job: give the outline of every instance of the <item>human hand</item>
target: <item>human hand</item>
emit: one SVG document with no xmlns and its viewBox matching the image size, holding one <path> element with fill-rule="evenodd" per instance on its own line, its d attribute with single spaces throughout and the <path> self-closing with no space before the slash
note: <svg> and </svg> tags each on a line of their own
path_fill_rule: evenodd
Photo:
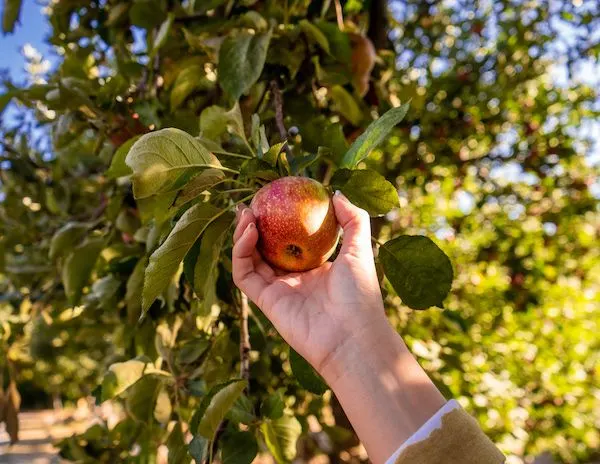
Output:
<svg viewBox="0 0 600 464">
<path fill-rule="evenodd" d="M 338 398 L 373 462 L 382 463 L 444 404 L 445 400 L 386 320 L 372 252 L 369 217 L 366 212 L 351 204 L 347 198 L 337 192 L 332 199 L 337 219 L 343 230 L 342 248 L 334 262 L 327 262 L 315 269 L 301 273 L 287 273 L 273 268 L 264 261 L 256 249 L 258 234 L 253 213 L 248 207 L 242 207 L 238 212 L 238 222 L 234 235 L 233 262 L 233 277 L 237 286 L 260 307 L 286 341 L 311 364 L 323 376 Z"/>
<path fill-rule="evenodd" d="M 365 211 L 355 206 L 341 193 L 337 192 L 332 199 L 337 219 L 343 230 L 342 246 L 335 262 L 327 262 L 315 269 L 300 273 L 289 273 L 273 268 L 263 260 L 256 248 L 259 237 L 254 216 L 250 208 L 243 206 L 237 212 L 237 226 L 234 233 L 233 264 L 233 279 L 236 284 L 268 317 L 285 340 L 326 378 L 333 360 L 350 344 L 364 344 L 363 339 L 376 340 L 376 334 L 380 331 L 389 329 L 384 313 L 383 304 L 373 258 L 369 217 Z"/>
</svg>

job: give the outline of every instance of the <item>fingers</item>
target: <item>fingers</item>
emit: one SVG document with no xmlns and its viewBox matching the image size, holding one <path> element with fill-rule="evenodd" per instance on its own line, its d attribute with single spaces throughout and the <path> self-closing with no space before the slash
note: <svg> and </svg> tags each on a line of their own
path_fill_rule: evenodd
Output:
<svg viewBox="0 0 600 464">
<path fill-rule="evenodd" d="M 343 230 L 343 239 L 340 254 L 350 254 L 359 257 L 372 257 L 371 238 L 370 219 L 368 213 L 364 210 L 352 204 L 340 191 L 336 191 L 332 201 L 334 206 L 336 217 Z"/>
<path fill-rule="evenodd" d="M 251 219 L 243 230 L 240 228 L 242 219 L 240 216 L 240 222 L 235 232 L 238 236 L 234 236 L 235 243 L 233 248 L 232 257 L 232 273 L 235 284 L 255 303 L 259 304 L 259 299 L 261 294 L 268 284 L 261 274 L 256 271 L 255 266 L 256 244 L 258 240 L 258 233 L 256 226 Z M 238 234 L 238 229 L 241 230 Z"/>
<path fill-rule="evenodd" d="M 253 214 L 252 210 L 244 205 L 239 205 L 239 206 L 236 212 L 236 219 L 237 223 L 236 228 L 233 235 L 233 239 L 234 243 L 239 239 L 250 223 L 255 223 L 255 218 Z"/>
</svg>

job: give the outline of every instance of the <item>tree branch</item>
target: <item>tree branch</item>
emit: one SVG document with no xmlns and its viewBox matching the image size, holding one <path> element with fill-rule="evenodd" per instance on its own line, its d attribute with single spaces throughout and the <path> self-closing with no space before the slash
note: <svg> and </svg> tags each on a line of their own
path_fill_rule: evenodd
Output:
<svg viewBox="0 0 600 464">
<path fill-rule="evenodd" d="M 387 7 L 386 0 L 372 0 L 369 13 L 369 26 L 367 35 L 376 49 L 381 49 L 388 48 L 389 43 L 387 33 L 388 28 L 387 13 Z"/>
<path fill-rule="evenodd" d="M 288 133 L 284 123 L 283 104 L 283 100 L 281 91 L 276 81 L 277 80 L 272 80 L 270 84 L 271 90 L 273 94 L 274 100 L 274 104 L 276 124 L 282 142 L 287 141 L 288 137 Z M 288 144 L 286 144 L 285 147 L 286 154 L 290 160 L 291 155 L 291 151 Z"/>
<path fill-rule="evenodd" d="M 249 369 L 250 359 L 249 359 L 251 347 L 250 343 L 248 325 L 249 303 L 246 295 L 240 291 L 240 377 L 246 380 L 249 380 Z"/>
<path fill-rule="evenodd" d="M 340 0 L 334 0 L 336 15 L 337 23 L 340 30 L 340 31 L 344 31 L 344 23 L 342 6 L 341 5 Z"/>
</svg>

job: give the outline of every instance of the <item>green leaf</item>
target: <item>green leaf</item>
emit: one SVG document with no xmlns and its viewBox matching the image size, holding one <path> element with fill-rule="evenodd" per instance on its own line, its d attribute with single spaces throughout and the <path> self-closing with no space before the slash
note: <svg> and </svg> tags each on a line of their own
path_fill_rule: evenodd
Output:
<svg viewBox="0 0 600 464">
<path fill-rule="evenodd" d="M 235 217 L 233 213 L 226 212 L 208 226 L 200 238 L 200 242 L 197 254 L 190 252 L 184 262 L 184 271 L 196 294 L 204 303 L 206 309 L 210 310 L 215 298 L 214 294 L 215 290 L 216 281 L 218 274 L 218 266 L 222 253 L 222 249 L 226 239 L 230 227 Z"/>
<path fill-rule="evenodd" d="M 264 65 L 271 36 L 271 31 L 258 34 L 253 34 L 243 31 L 233 35 L 229 35 L 223 42 L 219 50 L 218 79 L 222 88 L 233 100 L 237 100 L 251 88 L 259 79 Z"/>
<path fill-rule="evenodd" d="M 154 39 L 154 41 L 150 55 L 152 57 L 154 57 L 158 51 L 165 43 L 170 31 L 175 18 L 175 14 L 171 11 L 167 16 L 167 18 L 161 25 Z"/>
<path fill-rule="evenodd" d="M 125 163 L 126 157 L 134 143 L 142 136 L 138 135 L 131 138 L 119 147 L 114 154 L 109 168 L 106 172 L 106 176 L 111 179 L 114 179 L 120 177 L 132 175 L 132 169 Z"/>
<path fill-rule="evenodd" d="M 189 364 L 193 363 L 204 353 L 205 353 L 210 346 L 209 340 L 202 338 L 196 338 L 191 340 L 181 347 L 177 354 L 177 360 L 179 364 Z"/>
<path fill-rule="evenodd" d="M 125 362 L 115 363 L 110 366 L 103 378 L 101 400 L 102 402 L 120 395 L 137 382 L 145 373 L 153 370 L 153 365 L 146 360 L 142 359 L 133 359 Z"/>
<path fill-rule="evenodd" d="M 111 274 L 108 275 L 93 282 L 88 298 L 92 298 L 98 302 L 98 307 L 105 310 L 111 309 L 116 306 L 116 300 L 115 296 L 121 285 L 121 281 Z"/>
<path fill-rule="evenodd" d="M 261 405 L 261 416 L 272 419 L 278 419 L 283 416 L 285 405 L 284 401 L 283 396 L 279 390 L 269 396 Z"/>
<path fill-rule="evenodd" d="M 163 3 L 159 0 L 134 0 L 132 5 L 129 11 L 129 15 L 131 23 L 134 26 L 149 30 L 159 26 L 163 20 L 166 13 L 163 8 Z"/>
<path fill-rule="evenodd" d="M 355 126 L 359 125 L 363 118 L 363 114 L 358 104 L 353 96 L 340 85 L 335 85 L 330 90 L 332 99 L 334 103 L 334 109 Z"/>
<path fill-rule="evenodd" d="M 304 19 L 299 22 L 300 27 L 310 43 L 317 44 L 321 48 L 328 54 L 331 53 L 328 40 L 324 33 L 317 27 L 307 20 Z"/>
<path fill-rule="evenodd" d="M 379 250 L 379 259 L 382 264 L 386 276 L 397 293 L 405 304 L 413 309 L 424 309 L 434 306 L 442 307 L 443 302 L 450 290 L 453 278 L 453 271 L 451 263 L 447 255 L 428 237 L 403 235 L 382 245 Z"/>
<path fill-rule="evenodd" d="M 133 170 L 133 189 L 135 198 L 142 198 L 179 189 L 199 171 L 208 168 L 221 168 L 215 162 L 215 160 L 199 141 L 190 135 L 178 129 L 168 128 L 141 136 L 133 145 L 126 158 L 126 164 Z"/>
<path fill-rule="evenodd" d="M 265 439 L 265 443 L 275 459 L 280 464 L 292 462 L 296 455 L 296 442 L 302 432 L 302 428 L 300 422 L 293 416 L 289 415 L 285 415 L 276 420 L 268 420 L 261 424 L 260 429 Z"/>
<path fill-rule="evenodd" d="M 182 260 L 201 234 L 211 222 L 221 216 L 224 212 L 207 203 L 199 203 L 188 209 L 178 221 L 165 241 L 151 256 L 146 270 L 142 298 L 142 311 L 146 312 L 155 299 L 162 293 L 176 273 Z"/>
<path fill-rule="evenodd" d="M 247 385 L 247 381 L 243 380 L 235 380 L 213 387 L 200 406 L 200 410 L 203 410 L 201 414 L 197 430 L 199 434 L 209 439 L 213 438 L 219 425 L 227 413 L 231 408 L 237 399 L 243 392 Z"/>
<path fill-rule="evenodd" d="M 73 222 L 69 222 L 58 230 L 57 230 L 51 239 L 49 251 L 49 257 L 52 261 L 66 252 L 66 251 L 70 251 L 76 244 L 82 240 L 89 228 L 87 225 Z"/>
<path fill-rule="evenodd" d="M 135 324 L 138 320 L 141 313 L 141 304 L 144 279 L 144 274 L 147 263 L 147 258 L 145 257 L 139 259 L 134 268 L 127 281 L 126 286 L 125 303 L 126 303 L 128 319 L 129 324 Z"/>
<path fill-rule="evenodd" d="M 14 92 L 9 91 L 4 93 L 0 94 L 0 116 L 2 115 L 4 111 L 11 101 L 14 96 L 15 92 Z"/>
<path fill-rule="evenodd" d="M 240 16 L 238 20 L 238 25 L 241 27 L 250 28 L 254 29 L 258 31 L 266 31 L 268 28 L 268 23 L 262 15 L 256 11 L 250 10 Z"/>
<path fill-rule="evenodd" d="M 283 141 L 272 146 L 263 154 L 262 159 L 267 162 L 272 166 L 275 166 L 280 154 L 282 153 L 287 142 Z"/>
<path fill-rule="evenodd" d="M 221 141 L 221 136 L 229 131 L 239 136 L 242 140 L 247 141 L 244 129 L 244 124 L 239 103 L 237 100 L 233 107 L 229 110 L 219 106 L 215 105 L 205 108 L 202 112 L 200 118 L 200 136 L 219 142 Z"/>
<path fill-rule="evenodd" d="M 327 385 L 321 377 L 306 360 L 290 347 L 289 359 L 291 368 L 294 375 L 302 387 L 315 394 L 321 395 L 327 391 L 328 387 Z"/>
<path fill-rule="evenodd" d="M 241 423 L 249 425 L 257 419 L 254 413 L 254 407 L 252 401 L 245 395 L 241 395 L 236 401 L 228 413 L 227 418 L 236 423 Z"/>
<path fill-rule="evenodd" d="M 399 206 L 399 201 L 398 194 L 394 186 L 381 175 L 375 171 L 367 169 L 363 170 L 351 170 L 342 168 L 336 171 L 331 180 L 331 184 L 334 189 L 339 190 L 355 205 L 365 210 L 372 216 L 380 216 Z"/>
<path fill-rule="evenodd" d="M 180 71 L 176 79 L 170 94 L 170 107 L 172 111 L 176 110 L 193 92 L 210 89 L 215 86 L 212 82 L 206 79 L 206 74 L 204 68 L 204 64 L 201 62 L 191 64 Z"/>
<path fill-rule="evenodd" d="M 161 226 L 167 222 L 177 210 L 172 207 L 179 192 L 174 191 L 137 199 L 136 201 L 142 224 L 146 225 L 152 220 L 154 220 L 154 226 L 160 229 Z M 182 190 L 186 188 L 193 179 L 184 186 Z M 151 245 L 151 240 L 147 240 L 147 244 Z M 149 246 L 148 250 L 152 250 L 154 246 Z M 212 167 L 206 170 L 212 170 Z"/>
<path fill-rule="evenodd" d="M 232 432 L 229 432 L 222 437 L 222 460 L 223 464 L 251 464 L 258 452 L 258 444 L 253 434 L 248 431 L 236 431 Z"/>
<path fill-rule="evenodd" d="M 323 86 L 345 85 L 351 81 L 351 73 L 349 67 L 343 63 L 334 62 L 323 64 L 318 56 L 313 56 L 311 61 L 315 67 L 315 72 L 318 82 Z"/>
<path fill-rule="evenodd" d="M 168 451 L 168 464 L 190 464 L 190 456 L 188 453 L 188 446 L 186 446 L 184 437 L 182 427 L 180 422 L 176 422 L 171 433 L 168 438 L 166 444 Z"/>
<path fill-rule="evenodd" d="M 322 33 L 326 38 L 329 45 L 329 53 L 339 62 L 348 65 L 351 60 L 352 50 L 349 35 L 339 29 L 338 25 L 334 23 L 326 21 L 316 21 L 314 24 Z"/>
<path fill-rule="evenodd" d="M 98 257 L 104 246 L 104 239 L 100 238 L 87 239 L 82 245 L 75 248 L 67 257 L 64 263 L 62 271 L 62 280 L 65 291 L 70 304 L 75 305 L 79 303 L 83 287 L 87 284 Z"/>
<path fill-rule="evenodd" d="M 354 142 L 344 156 L 342 162 L 341 167 L 352 168 L 369 155 L 370 152 L 380 144 L 394 127 L 404 118 L 410 105 L 406 103 L 401 106 L 388 111 L 378 119 L 372 122 L 367 128 Z"/>
<path fill-rule="evenodd" d="M 203 464 L 208 457 L 208 452 L 209 440 L 197 434 L 191 441 L 188 445 L 188 449 L 189 453 L 194 459 L 197 464 Z"/>
<path fill-rule="evenodd" d="M 248 179 L 257 179 L 268 182 L 279 178 L 280 176 L 273 168 L 270 164 L 261 159 L 253 158 L 252 159 L 245 161 L 240 168 L 240 172 L 242 176 Z"/>
<path fill-rule="evenodd" d="M 270 44 L 266 60 L 267 63 L 282 66 L 288 69 L 291 80 L 295 78 L 302 64 L 307 57 L 308 51 L 306 41 L 302 39 L 300 31 L 296 30 L 289 30 L 284 34 L 274 36 Z"/>
<path fill-rule="evenodd" d="M 2 25 L 2 29 L 4 34 L 13 33 L 16 22 L 19 21 L 22 5 L 22 0 L 4 0 L 3 6 Z"/>
<path fill-rule="evenodd" d="M 173 203 L 172 208 L 178 209 L 183 205 L 199 197 L 203 192 L 220 183 L 225 177 L 224 173 L 220 170 L 211 168 L 205 170 L 191 180 L 178 192 L 174 202 Z"/>
<path fill-rule="evenodd" d="M 154 417 L 160 423 L 168 423 L 172 410 L 172 406 L 169 398 L 164 386 L 164 376 L 152 375 L 144 375 L 128 389 L 127 393 L 126 406 L 128 413 L 139 422 L 150 423 Z"/>
<path fill-rule="evenodd" d="M 330 153 L 330 149 L 325 147 L 321 147 L 321 151 L 315 154 L 307 154 L 303 156 L 294 156 L 290 161 L 290 165 L 291 171 L 293 175 L 297 175 L 305 169 L 309 167 L 318 161 L 322 157 L 323 153 L 322 149 L 324 148 L 328 152 Z"/>
<path fill-rule="evenodd" d="M 326 147 L 331 149 L 333 161 L 339 162 L 349 148 L 344 135 L 342 125 L 338 123 L 332 124 L 322 116 L 320 117 L 314 117 L 299 123 L 300 131 L 302 138 L 302 145 L 303 149 L 309 152 L 318 152 L 319 147 Z"/>
</svg>

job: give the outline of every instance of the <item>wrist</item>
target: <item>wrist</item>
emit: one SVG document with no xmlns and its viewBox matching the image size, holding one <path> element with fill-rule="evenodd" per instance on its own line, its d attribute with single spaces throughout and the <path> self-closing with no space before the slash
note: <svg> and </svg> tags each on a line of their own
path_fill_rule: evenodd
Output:
<svg viewBox="0 0 600 464">
<path fill-rule="evenodd" d="M 395 332 L 384 317 L 382 323 L 374 321 L 372 325 L 359 331 L 338 348 L 323 364 L 321 373 L 336 396 L 365 446 L 372 462 L 383 462 L 445 404 L 445 400 L 405 345 L 400 336 Z"/>
<path fill-rule="evenodd" d="M 400 337 L 392 328 L 385 317 L 374 319 L 369 323 L 346 338 L 321 364 L 317 369 L 331 388 L 335 389 L 335 384 L 349 375 L 359 375 L 366 374 L 366 372 L 356 372 L 366 370 L 373 366 L 372 361 L 380 360 L 385 357 L 384 352 L 392 349 L 397 356 L 403 353 L 409 354 L 407 349 Z"/>
</svg>

